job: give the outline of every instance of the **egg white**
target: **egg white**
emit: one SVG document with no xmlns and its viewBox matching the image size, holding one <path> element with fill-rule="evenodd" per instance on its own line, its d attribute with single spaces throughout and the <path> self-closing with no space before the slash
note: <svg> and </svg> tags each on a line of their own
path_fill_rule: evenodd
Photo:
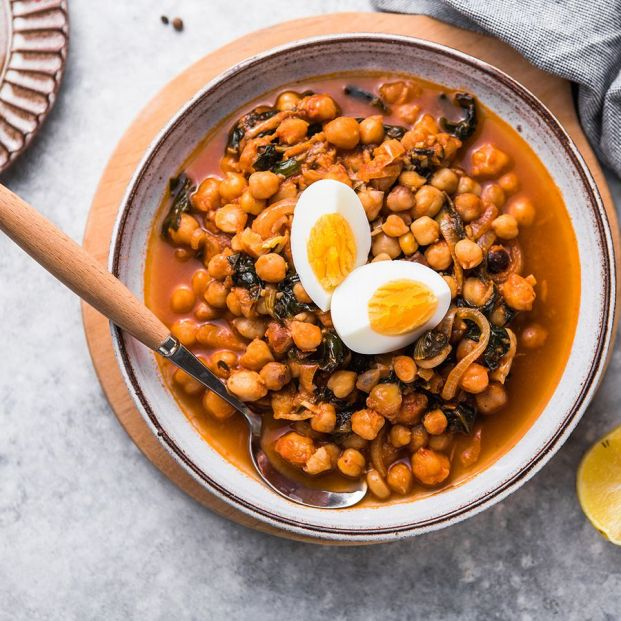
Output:
<svg viewBox="0 0 621 621">
<path fill-rule="evenodd" d="M 315 182 L 302 192 L 296 204 L 291 231 L 291 248 L 294 265 L 304 289 L 319 308 L 324 311 L 329 310 L 333 292 L 324 289 L 309 263 L 307 246 L 311 230 L 319 218 L 328 214 L 340 214 L 348 223 L 355 239 L 356 249 L 354 268 L 363 265 L 367 262 L 371 244 L 370 226 L 365 211 L 356 193 L 347 185 L 338 181 L 325 179 Z"/>
<path fill-rule="evenodd" d="M 432 269 L 423 265 L 407 261 L 382 261 L 363 265 L 356 269 L 336 288 L 332 297 L 331 316 L 336 331 L 347 347 L 356 352 L 364 354 L 378 354 L 391 352 L 404 347 L 413 342 L 426 331 L 435 328 L 442 320 L 450 307 L 451 295 L 449 287 L 442 277 Z M 408 333 L 393 336 L 380 334 L 371 327 L 368 312 L 368 304 L 376 290 L 385 283 L 399 279 L 409 279 L 426 285 L 434 294 L 438 301 L 436 309 L 432 317 L 420 327 Z"/>
</svg>

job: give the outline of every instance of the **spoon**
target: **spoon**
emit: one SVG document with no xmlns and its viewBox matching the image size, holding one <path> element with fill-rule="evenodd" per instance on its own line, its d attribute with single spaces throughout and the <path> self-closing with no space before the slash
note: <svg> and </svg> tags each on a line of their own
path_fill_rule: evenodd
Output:
<svg viewBox="0 0 621 621">
<path fill-rule="evenodd" d="M 0 184 L 0 229 L 56 278 L 115 324 L 152 350 L 169 360 L 234 407 L 245 419 L 249 427 L 249 450 L 254 466 L 265 483 L 277 493 L 294 502 L 310 507 L 336 509 L 356 505 L 365 495 L 368 487 L 364 481 L 353 482 L 349 490 L 333 491 L 310 488 L 280 472 L 271 462 L 261 445 L 262 419 L 245 404 L 229 393 L 221 381 L 170 333 L 169 329 L 114 276 L 103 267 L 88 253 L 32 207 L 5 187 Z"/>
</svg>

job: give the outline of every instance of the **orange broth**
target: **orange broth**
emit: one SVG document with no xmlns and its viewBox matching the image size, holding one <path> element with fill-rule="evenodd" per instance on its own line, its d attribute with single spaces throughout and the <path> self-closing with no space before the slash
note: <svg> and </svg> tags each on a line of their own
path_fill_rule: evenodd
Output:
<svg viewBox="0 0 621 621">
<path fill-rule="evenodd" d="M 525 262 L 523 274 L 533 273 L 537 279 L 537 300 L 528 317 L 518 316 L 511 328 L 518 333 L 525 323 L 538 322 L 548 331 L 548 339 L 540 349 L 526 352 L 518 350 L 507 385 L 509 401 L 502 411 L 491 416 L 482 416 L 482 448 L 478 463 L 466 468 L 455 458 L 448 481 L 439 488 L 429 490 L 415 483 L 412 493 L 404 497 L 392 497 L 389 502 L 400 502 L 436 493 L 449 486 L 458 484 L 482 471 L 516 445 L 545 407 L 560 379 L 570 352 L 576 327 L 580 296 L 580 269 L 574 232 L 560 192 L 542 163 L 517 131 L 478 101 L 478 128 L 452 165 L 470 172 L 470 152 L 484 143 L 492 142 L 512 158 L 512 171 L 518 175 L 521 187 L 516 196 L 527 195 L 538 209 L 535 221 L 520 237 Z M 289 84 L 262 96 L 236 112 L 204 138 L 181 169 L 198 182 L 208 176 L 222 174 L 219 165 L 230 126 L 240 115 L 260 104 L 274 101 L 277 92 L 290 89 L 300 92 L 307 89 L 332 95 L 342 108 L 343 115 L 364 116 L 377 113 L 365 103 L 344 95 L 343 86 L 349 82 L 370 91 L 386 80 L 401 77 L 391 73 L 374 74 L 338 75 Z M 160 236 L 161 225 L 169 205 L 168 200 L 164 200 L 154 223 L 148 246 L 145 276 L 145 296 L 147 305 L 169 326 L 176 320 L 185 316 L 173 312 L 170 306 L 171 293 L 177 285 L 189 282 L 194 271 L 204 265 L 196 258 L 182 263 L 174 257 L 175 249 Z M 247 451 L 247 429 L 244 421 L 237 415 L 223 422 L 212 419 L 202 408 L 200 397 L 189 396 L 171 381 L 174 369 L 170 364 L 157 358 L 164 380 L 197 432 L 221 454 L 247 474 L 256 478 Z M 422 95 L 416 99 L 422 112 L 438 117 L 447 113 L 437 95 L 452 92 L 438 85 L 407 76 L 423 87 Z M 322 486 L 338 485 L 334 474 L 316 478 L 316 484 Z M 273 439 L 276 434 L 273 421 L 266 421 L 266 438 Z M 469 438 L 457 436 L 453 451 L 465 447 Z M 368 497 L 363 504 L 369 506 L 386 504 Z M 210 352 L 197 344 L 192 351 L 207 356 Z M 311 478 L 285 466 L 289 474 Z M 387 116 L 385 121 L 401 124 L 398 118 Z M 283 421 L 278 421 L 278 436 L 283 433 Z"/>
</svg>

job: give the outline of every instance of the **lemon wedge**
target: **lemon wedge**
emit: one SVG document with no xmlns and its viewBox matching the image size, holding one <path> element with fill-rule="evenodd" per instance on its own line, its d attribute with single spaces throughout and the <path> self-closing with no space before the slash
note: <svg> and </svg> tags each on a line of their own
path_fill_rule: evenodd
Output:
<svg viewBox="0 0 621 621">
<path fill-rule="evenodd" d="M 603 536 L 616 545 L 621 545 L 621 427 L 618 427 L 595 444 L 584 457 L 579 467 L 577 477 L 577 487 L 578 499 L 585 514 L 592 524 Z"/>
</svg>

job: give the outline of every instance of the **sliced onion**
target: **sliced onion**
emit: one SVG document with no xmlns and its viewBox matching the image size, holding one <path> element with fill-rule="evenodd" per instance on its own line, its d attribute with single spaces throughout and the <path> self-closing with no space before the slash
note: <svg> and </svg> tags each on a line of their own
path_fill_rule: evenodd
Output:
<svg viewBox="0 0 621 621">
<path fill-rule="evenodd" d="M 436 367 L 443 363 L 446 359 L 452 350 L 451 345 L 447 344 L 439 353 L 431 358 L 427 359 L 417 359 L 415 360 L 417 367 L 425 369 L 431 369 Z"/>
<path fill-rule="evenodd" d="M 482 313 L 477 310 L 468 308 L 459 308 L 456 313 L 456 317 L 473 321 L 480 328 L 480 335 L 478 345 L 453 368 L 447 378 L 442 391 L 441 396 L 445 401 L 449 401 L 455 397 L 459 383 L 469 366 L 482 355 L 488 345 L 491 331 L 489 323 Z"/>
<path fill-rule="evenodd" d="M 380 474 L 384 478 L 387 474 L 387 470 L 384 461 L 382 448 L 386 429 L 386 425 L 384 425 L 376 437 L 371 443 L 370 448 L 370 455 L 373 466 Z"/>
<path fill-rule="evenodd" d="M 506 330 L 510 341 L 510 346 L 505 355 L 501 358 L 499 367 L 490 374 L 491 379 L 500 383 L 504 384 L 509 373 L 517 350 L 517 339 L 513 331 L 507 328 Z"/>
</svg>

